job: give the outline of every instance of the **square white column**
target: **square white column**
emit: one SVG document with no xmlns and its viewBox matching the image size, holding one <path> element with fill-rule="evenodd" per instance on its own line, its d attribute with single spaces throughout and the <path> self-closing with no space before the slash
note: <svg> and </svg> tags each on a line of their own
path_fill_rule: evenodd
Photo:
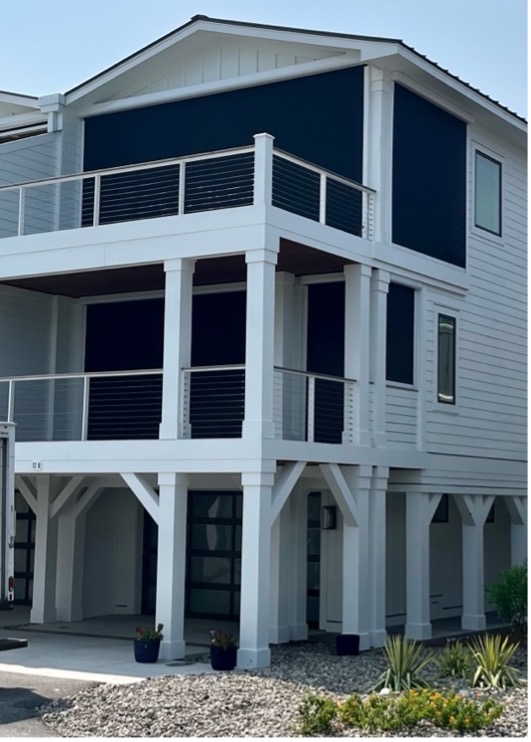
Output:
<svg viewBox="0 0 531 742">
<path fill-rule="evenodd" d="M 308 639 L 307 612 L 307 561 L 308 539 L 308 493 L 301 487 L 296 487 L 288 502 L 290 509 L 289 517 L 290 531 L 290 551 L 288 575 L 290 584 L 288 597 L 289 605 L 289 638 L 293 641 L 302 641 Z"/>
<path fill-rule="evenodd" d="M 430 524 L 441 497 L 441 494 L 429 494 L 422 492 L 408 492 L 406 496 L 406 596 L 407 614 L 405 630 L 406 637 L 413 639 L 431 639 L 430 600 Z"/>
<path fill-rule="evenodd" d="M 345 378 L 354 379 L 352 412 L 353 418 L 351 425 L 345 419 L 345 430 L 351 431 L 346 437 L 352 439 L 343 441 L 363 445 L 370 444 L 369 429 L 369 361 L 370 291 L 371 267 L 366 265 L 358 264 L 349 264 L 344 267 L 345 285 Z"/>
<path fill-rule="evenodd" d="M 389 290 L 390 276 L 388 272 L 374 269 L 371 281 L 370 318 L 370 393 L 372 397 L 372 410 L 371 433 L 372 444 L 377 447 L 386 447 L 386 347 L 387 325 L 387 295 Z"/>
<path fill-rule="evenodd" d="M 274 354 L 275 332 L 275 267 L 277 259 L 277 251 L 273 249 L 259 249 L 246 252 L 247 274 L 246 317 L 245 394 L 245 415 L 242 432 L 243 437 L 253 439 L 274 438 L 273 407 Z"/>
<path fill-rule="evenodd" d="M 75 621 L 83 619 L 83 581 L 86 514 L 77 515 L 77 502 L 73 497 L 58 517 L 58 538 L 57 561 L 58 565 L 56 595 L 57 621 Z"/>
<path fill-rule="evenodd" d="M 386 623 L 386 502 L 389 468 L 378 466 L 373 469 L 369 499 L 369 598 L 370 602 L 369 631 L 371 647 L 383 647 L 387 638 Z"/>
<path fill-rule="evenodd" d="M 342 634 L 358 634 L 360 638 L 359 647 L 362 651 L 370 647 L 369 626 L 369 614 L 370 606 L 368 569 L 369 555 L 369 503 L 370 467 L 361 467 L 343 466 L 341 470 L 355 504 L 355 523 L 351 518 L 343 517 L 343 558 L 342 625 Z"/>
<path fill-rule="evenodd" d="M 238 655 L 238 667 L 242 669 L 264 667 L 270 665 L 269 634 L 270 551 L 270 539 L 271 535 L 270 518 L 272 491 L 275 473 L 271 472 L 242 473 L 243 502 L 241 572 L 240 633 Z"/>
<path fill-rule="evenodd" d="M 463 591 L 463 611 L 461 621 L 461 629 L 472 630 L 480 630 L 486 628 L 484 582 L 484 524 L 491 506 L 494 500 L 494 496 L 479 495 L 454 495 L 454 499 L 461 515 L 462 521 L 462 557 Z"/>
<path fill-rule="evenodd" d="M 155 623 L 162 623 L 164 637 L 161 644 L 160 655 L 162 659 L 172 659 L 185 657 L 184 625 L 186 551 L 188 479 L 186 474 L 160 473 L 158 477 L 159 490 L 158 531 L 156 614 Z"/>
<path fill-rule="evenodd" d="M 510 516 L 511 550 L 511 565 L 514 566 L 523 564 L 528 555 L 527 522 L 528 518 L 527 513 L 527 496 L 516 495 L 502 497 Z"/>
<path fill-rule="evenodd" d="M 184 424 L 184 414 L 185 410 L 183 368 L 188 368 L 191 362 L 192 300 L 194 261 L 187 259 L 176 259 L 165 262 L 164 350 L 163 355 L 162 410 L 162 418 L 160 426 L 160 439 L 190 438 L 190 431 Z"/>
<path fill-rule="evenodd" d="M 290 575 L 285 566 L 291 562 L 290 525 L 289 519 L 290 515 L 290 500 L 289 498 L 271 527 L 270 564 L 270 607 L 269 638 L 270 642 L 276 644 L 285 643 L 290 640 L 289 627 L 289 611 Z"/>
<path fill-rule="evenodd" d="M 36 494 L 37 508 L 36 517 L 35 550 L 32 606 L 30 616 L 31 623 L 44 623 L 56 620 L 56 586 L 57 564 L 57 519 L 51 517 L 50 509 L 58 490 L 58 480 L 48 475 L 39 475 L 37 479 L 36 486 L 37 490 Z"/>
</svg>

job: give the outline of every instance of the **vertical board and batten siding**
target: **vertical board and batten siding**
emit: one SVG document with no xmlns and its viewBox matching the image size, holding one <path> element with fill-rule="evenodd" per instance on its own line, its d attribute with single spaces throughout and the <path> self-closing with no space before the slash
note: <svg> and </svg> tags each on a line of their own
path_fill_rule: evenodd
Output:
<svg viewBox="0 0 531 742">
<path fill-rule="evenodd" d="M 464 298 L 452 298 L 436 292 L 429 293 L 426 327 L 426 389 L 427 393 L 426 434 L 427 451 L 445 453 L 522 460 L 526 455 L 526 388 L 527 335 L 526 322 L 527 279 L 526 274 L 526 192 L 525 159 L 524 154 L 471 127 L 471 139 L 499 154 L 503 165 L 503 219 L 501 240 L 473 228 L 473 200 L 469 198 L 468 265 L 470 288 Z M 437 377 L 437 313 L 457 311 L 457 406 L 445 406 L 435 404 Z M 468 187 L 473 194 L 474 148 L 472 144 L 469 148 Z"/>
<path fill-rule="evenodd" d="M 0 186 L 52 177 L 59 174 L 59 146 L 60 134 L 55 132 L 6 143 L 0 145 Z M 47 186 L 29 193 L 26 204 L 26 233 L 48 231 L 55 228 L 57 217 L 55 193 L 56 186 Z M 18 192 L 2 193 L 0 190 L 0 238 L 17 235 L 19 205 Z"/>
<path fill-rule="evenodd" d="M 161 76 L 157 75 L 149 82 L 141 87 L 131 86 L 121 95 L 128 97 L 144 95 L 206 83 L 255 74 L 259 72 L 297 65 L 340 55 L 341 52 L 304 45 L 298 54 L 293 53 L 292 49 L 285 44 L 274 44 L 256 39 L 247 42 L 241 38 L 238 43 L 212 44 L 202 53 L 188 59 L 182 63 L 176 62 Z"/>
</svg>

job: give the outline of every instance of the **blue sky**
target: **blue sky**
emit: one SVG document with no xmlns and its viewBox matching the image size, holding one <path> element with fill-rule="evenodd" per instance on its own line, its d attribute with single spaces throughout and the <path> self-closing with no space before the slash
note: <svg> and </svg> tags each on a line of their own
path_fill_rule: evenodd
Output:
<svg viewBox="0 0 531 742">
<path fill-rule="evenodd" d="M 3 2 L 0 20 L 0 89 L 36 95 L 43 95 L 67 90 L 184 23 L 198 13 L 214 17 L 357 34 L 399 38 L 463 79 L 522 115 L 527 112 L 527 0 L 380 0 L 290 0 L 271 0 L 260 4 L 242 0 L 89 0 L 54 0 L 50 4 L 39 0 Z"/>
</svg>

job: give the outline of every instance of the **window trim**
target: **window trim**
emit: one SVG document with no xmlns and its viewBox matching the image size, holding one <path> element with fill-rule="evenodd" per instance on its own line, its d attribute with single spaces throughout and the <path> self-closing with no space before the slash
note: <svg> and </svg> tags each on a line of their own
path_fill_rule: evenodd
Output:
<svg viewBox="0 0 531 742">
<path fill-rule="evenodd" d="M 430 366 L 433 368 L 429 407 L 431 411 L 436 411 L 443 414 L 452 415 L 459 414 L 460 408 L 460 397 L 458 393 L 459 378 L 460 316 L 460 311 L 442 302 L 435 302 L 430 305 L 429 312 L 432 318 L 432 332 L 430 333 L 433 338 L 433 355 Z M 454 393 L 455 403 L 440 402 L 438 398 L 438 319 L 439 315 L 444 315 L 455 319 L 455 353 L 454 376 Z"/>
<path fill-rule="evenodd" d="M 438 404 L 455 406 L 457 401 L 456 384 L 457 377 L 456 373 L 457 357 L 457 317 L 437 311 L 437 321 L 436 325 L 437 339 L 437 386 L 436 391 Z M 452 360 L 451 377 L 452 399 L 445 399 L 441 391 L 441 376 L 440 367 L 441 345 L 441 328 L 445 320 L 453 325 L 452 340 Z"/>
<path fill-rule="evenodd" d="M 495 238 L 497 240 L 502 240 L 504 220 L 503 211 L 503 158 L 495 153 L 488 151 L 484 148 L 477 145 L 473 147 L 472 176 L 473 191 L 472 196 L 472 225 L 473 229 L 476 233 L 485 237 Z M 477 188 L 477 169 L 478 155 L 494 163 L 499 166 L 498 193 L 499 225 L 498 232 L 478 224 L 476 212 L 477 210 L 476 202 Z"/>
</svg>

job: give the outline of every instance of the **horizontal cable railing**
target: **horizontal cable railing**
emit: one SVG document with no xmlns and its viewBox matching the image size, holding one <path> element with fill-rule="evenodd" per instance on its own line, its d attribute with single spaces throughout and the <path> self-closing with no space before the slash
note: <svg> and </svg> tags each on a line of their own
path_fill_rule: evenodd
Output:
<svg viewBox="0 0 531 742">
<path fill-rule="evenodd" d="M 0 420 L 17 423 L 16 436 L 19 442 L 48 441 L 158 439 L 162 413 L 162 371 L 158 369 L 0 378 Z M 274 371 L 274 422 L 276 439 L 332 443 L 352 441 L 355 381 L 348 379 L 276 367 Z M 181 437 L 198 439 L 241 438 L 245 408 L 245 367 L 241 365 L 186 368 L 182 370 L 183 390 L 183 408 L 181 412 Z"/>
<path fill-rule="evenodd" d="M 272 181 L 268 179 L 267 170 L 258 154 L 258 147 L 266 146 L 259 135 L 254 146 L 243 147 L 65 176 L 60 176 L 0 187 L 0 238 L 65 230 L 123 222 L 241 207 L 264 201 L 284 210 L 361 237 L 372 239 L 374 215 L 374 191 L 362 185 L 279 150 L 266 149 L 268 162 L 272 168 Z"/>
<path fill-rule="evenodd" d="M 134 371 L 100 372 L 91 373 L 0 378 L 0 419 L 16 422 L 16 439 L 22 442 L 45 441 L 129 439 L 149 439 L 158 438 L 162 406 L 162 373 L 159 369 Z"/>
<path fill-rule="evenodd" d="M 225 366 L 194 367 L 183 370 L 184 397 L 183 412 L 183 437 L 200 438 L 241 438 L 245 404 L 245 367 L 241 365 Z"/>
<path fill-rule="evenodd" d="M 328 443 L 352 442 L 353 418 L 353 401 L 355 380 L 276 367 L 274 373 L 274 411 L 275 437 L 279 439 Z"/>
</svg>

